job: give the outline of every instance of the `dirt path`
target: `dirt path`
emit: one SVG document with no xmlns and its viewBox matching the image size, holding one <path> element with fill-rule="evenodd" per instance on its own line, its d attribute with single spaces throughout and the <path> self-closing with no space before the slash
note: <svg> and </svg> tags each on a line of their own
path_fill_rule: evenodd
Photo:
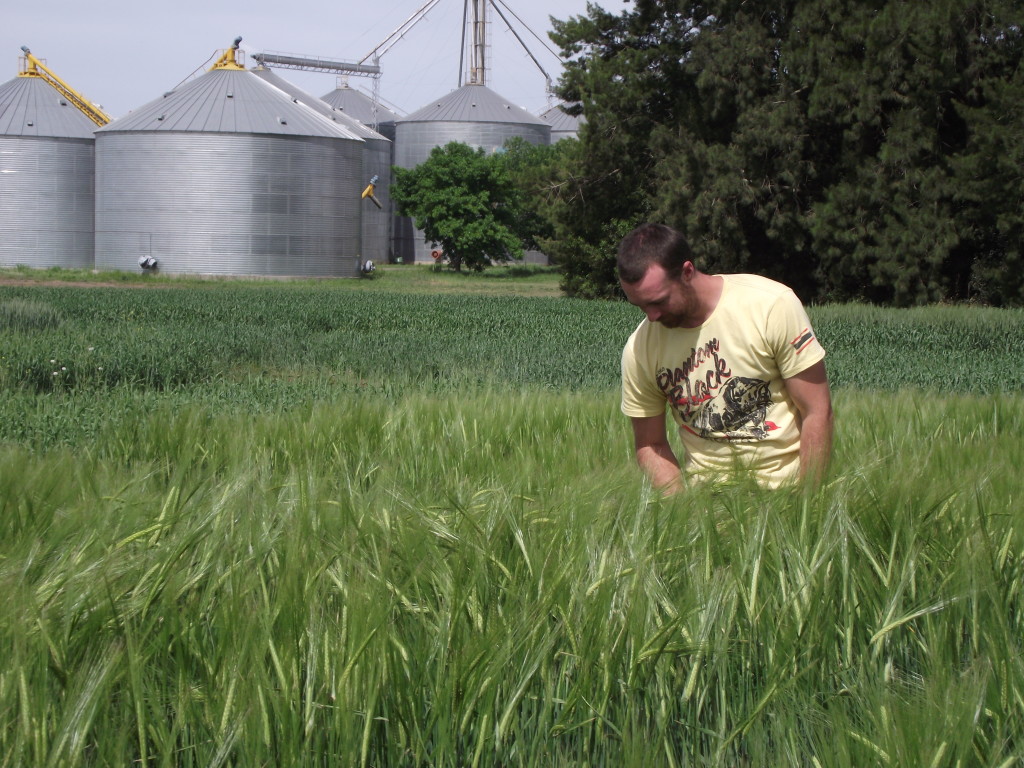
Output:
<svg viewBox="0 0 1024 768">
<path fill-rule="evenodd" d="M 165 284 L 161 286 L 149 285 L 138 283 L 128 283 L 97 281 L 80 281 L 46 280 L 23 278 L 0 277 L 0 286 L 13 286 L 17 287 L 28 286 L 37 286 L 52 287 L 56 286 L 73 287 L 113 287 L 136 288 L 169 287 Z"/>
</svg>

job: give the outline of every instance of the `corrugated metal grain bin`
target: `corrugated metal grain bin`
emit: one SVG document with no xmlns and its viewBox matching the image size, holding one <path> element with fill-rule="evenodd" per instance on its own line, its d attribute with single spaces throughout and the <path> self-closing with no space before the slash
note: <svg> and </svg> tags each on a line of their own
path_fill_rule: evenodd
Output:
<svg viewBox="0 0 1024 768">
<path fill-rule="evenodd" d="M 391 141 L 395 141 L 395 129 L 398 116 L 393 112 L 359 91 L 347 86 L 340 86 L 333 91 L 321 97 L 323 101 L 336 109 L 340 110 L 350 117 L 371 128 Z"/>
<path fill-rule="evenodd" d="M 540 114 L 540 118 L 551 126 L 551 144 L 566 138 L 578 138 L 579 126 L 583 118 L 567 114 L 564 110 L 565 104 L 556 104 Z"/>
<path fill-rule="evenodd" d="M 363 161 L 364 177 L 361 181 L 360 192 L 376 177 L 374 195 L 377 205 L 370 199 L 363 199 L 361 215 L 361 255 L 363 260 L 371 260 L 377 263 L 385 263 L 389 257 L 391 241 L 392 208 L 389 195 L 393 157 L 393 142 L 352 117 L 304 91 L 266 67 L 258 67 L 250 71 L 285 93 L 296 103 L 314 110 L 358 136 L 364 141 L 364 157 Z"/>
<path fill-rule="evenodd" d="M 284 276 L 356 276 L 359 268 L 364 142 L 356 134 L 293 100 L 251 72 L 240 68 L 215 69 L 104 127 L 96 133 L 96 267 L 138 271 L 141 258 L 155 259 L 157 268 L 172 273 Z"/>
<path fill-rule="evenodd" d="M 395 165 L 404 168 L 413 168 L 427 159 L 432 148 L 456 141 L 491 152 L 502 146 L 509 138 L 520 137 L 534 144 L 549 144 L 551 126 L 520 107 L 514 106 L 484 85 L 468 84 L 396 122 Z M 432 262 L 431 249 L 420 231 L 415 230 L 410 219 L 401 217 L 396 224 L 395 253 L 405 261 Z"/>
<path fill-rule="evenodd" d="M 0 266 L 92 268 L 94 263 L 94 130 L 97 126 L 48 83 L 37 77 L 18 77 L 0 86 Z"/>
</svg>

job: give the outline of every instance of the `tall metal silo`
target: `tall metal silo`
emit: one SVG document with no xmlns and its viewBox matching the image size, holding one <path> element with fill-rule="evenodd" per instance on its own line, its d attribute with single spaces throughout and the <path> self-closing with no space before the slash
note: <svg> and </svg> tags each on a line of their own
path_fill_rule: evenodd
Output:
<svg viewBox="0 0 1024 768">
<path fill-rule="evenodd" d="M 346 85 L 340 85 L 335 90 L 321 97 L 324 102 L 375 131 L 390 141 L 388 156 L 379 155 L 375 158 L 379 169 L 372 172 L 379 176 L 376 196 L 381 204 L 381 210 L 387 222 L 381 229 L 386 230 L 388 241 L 384 250 L 391 261 L 393 256 L 394 206 L 390 198 L 390 187 L 392 179 L 392 167 L 396 164 L 395 149 L 396 125 L 397 115 L 393 112 L 362 93 Z"/>
<path fill-rule="evenodd" d="M 76 106 L 78 95 L 46 69 L 25 49 L 22 71 L 16 78 L 0 86 L 0 266 L 92 268 L 94 264 L 94 131 L 99 125 Z M 107 117 L 93 107 L 95 114 Z"/>
<path fill-rule="evenodd" d="M 483 84 L 470 83 L 396 121 L 395 164 L 403 168 L 413 168 L 427 159 L 432 148 L 456 141 L 491 152 L 502 146 L 509 138 L 520 137 L 533 144 L 546 144 L 550 142 L 551 126 L 522 108 L 513 105 Z M 406 262 L 432 262 L 431 249 L 420 231 L 415 230 L 410 219 L 402 217 L 396 222 L 395 251 Z"/>
<path fill-rule="evenodd" d="M 254 74 L 285 93 L 297 104 L 307 107 L 319 113 L 363 139 L 365 148 L 364 152 L 362 190 L 375 178 L 373 195 L 362 198 L 361 253 L 363 261 L 371 260 L 377 263 L 384 263 L 388 260 L 391 246 L 392 207 L 389 194 L 393 161 L 393 142 L 357 120 L 320 99 L 312 96 L 264 66 L 260 66 L 251 70 Z"/>
<path fill-rule="evenodd" d="M 96 266 L 102 268 L 137 271 L 143 262 L 172 273 L 285 276 L 356 276 L 359 270 L 364 141 L 349 129 L 304 106 L 237 63 L 232 48 L 207 73 L 101 129 L 96 135 Z"/>
<path fill-rule="evenodd" d="M 538 117 L 551 126 L 551 144 L 566 138 L 578 138 L 579 127 L 584 118 L 571 115 L 566 112 L 563 104 L 557 104 L 542 112 Z"/>
</svg>

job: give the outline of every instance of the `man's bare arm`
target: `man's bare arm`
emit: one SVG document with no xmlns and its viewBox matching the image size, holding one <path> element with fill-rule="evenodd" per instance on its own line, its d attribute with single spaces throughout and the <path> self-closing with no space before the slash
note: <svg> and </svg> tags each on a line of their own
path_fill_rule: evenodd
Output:
<svg viewBox="0 0 1024 768">
<path fill-rule="evenodd" d="M 824 362 L 821 361 L 793 377 L 785 380 L 785 385 L 800 414 L 800 477 L 810 481 L 815 485 L 821 481 L 827 469 L 831 456 L 833 437 L 833 415 L 829 385 Z"/>
<path fill-rule="evenodd" d="M 661 489 L 667 494 L 681 492 L 683 485 L 679 463 L 668 441 L 664 414 L 654 417 L 631 417 L 633 430 L 636 460 L 638 464 L 648 476 L 653 486 Z"/>
</svg>

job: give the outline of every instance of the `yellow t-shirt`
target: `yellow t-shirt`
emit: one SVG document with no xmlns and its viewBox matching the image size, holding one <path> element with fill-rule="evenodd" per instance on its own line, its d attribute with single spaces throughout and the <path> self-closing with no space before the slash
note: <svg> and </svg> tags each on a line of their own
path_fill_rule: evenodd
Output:
<svg viewBox="0 0 1024 768">
<path fill-rule="evenodd" d="M 663 415 L 668 402 L 685 448 L 683 470 L 694 479 L 705 479 L 742 470 L 752 470 L 762 484 L 773 488 L 797 475 L 799 468 L 799 426 L 797 410 L 782 381 L 797 374 L 823 359 L 826 353 L 816 339 L 805 309 L 791 289 L 766 277 L 742 275 L 724 275 L 722 294 L 712 314 L 701 327 L 671 329 L 644 319 L 628 340 L 622 354 L 622 412 L 631 418 Z"/>
</svg>

